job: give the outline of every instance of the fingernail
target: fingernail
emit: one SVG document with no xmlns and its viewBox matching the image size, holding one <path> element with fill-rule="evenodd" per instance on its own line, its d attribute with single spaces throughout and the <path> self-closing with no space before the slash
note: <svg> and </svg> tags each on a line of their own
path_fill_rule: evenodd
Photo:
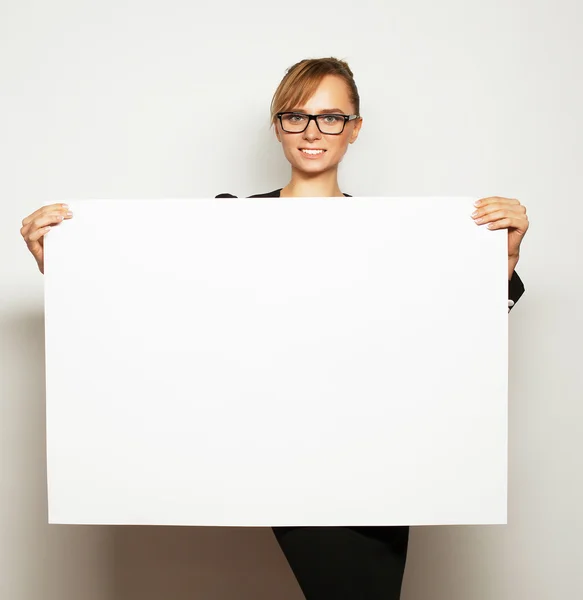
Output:
<svg viewBox="0 0 583 600">
<path fill-rule="evenodd" d="M 73 215 L 74 214 L 70 211 L 69 210 L 66 214 L 66 216 L 72 217 Z"/>
<path fill-rule="evenodd" d="M 473 212 L 471 216 L 474 217 L 476 217 L 478 214 L 478 210 L 477 210 Z"/>
<path fill-rule="evenodd" d="M 69 208 L 67 204 L 62 204 L 62 207 L 65 208 Z"/>
<path fill-rule="evenodd" d="M 480 219 L 476 219 L 476 223 L 480 224 L 481 223 L 484 221 L 484 218 L 478 218 Z"/>
<path fill-rule="evenodd" d="M 478 200 L 474 202 L 475 207 L 476 206 L 479 206 L 481 204 L 481 200 Z"/>
</svg>

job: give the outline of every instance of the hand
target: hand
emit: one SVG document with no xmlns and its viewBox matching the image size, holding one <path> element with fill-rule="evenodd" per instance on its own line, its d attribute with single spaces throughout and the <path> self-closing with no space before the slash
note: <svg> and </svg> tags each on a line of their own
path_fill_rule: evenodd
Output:
<svg viewBox="0 0 583 600">
<path fill-rule="evenodd" d="M 489 197 L 478 200 L 475 204 L 478 209 L 471 215 L 477 225 L 483 225 L 487 223 L 489 229 L 508 229 L 508 278 L 511 278 L 519 259 L 521 243 L 529 227 L 529 221 L 526 213 L 526 209 L 519 200 L 500 197 Z"/>
<path fill-rule="evenodd" d="M 30 251 L 34 257 L 41 273 L 44 273 L 44 236 L 52 227 L 73 216 L 66 204 L 55 204 L 43 207 L 34 212 L 23 220 L 20 232 Z"/>
</svg>

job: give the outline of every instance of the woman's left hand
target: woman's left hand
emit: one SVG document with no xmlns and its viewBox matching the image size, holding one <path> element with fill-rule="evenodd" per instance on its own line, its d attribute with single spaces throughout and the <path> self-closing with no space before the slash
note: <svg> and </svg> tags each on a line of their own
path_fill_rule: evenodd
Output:
<svg viewBox="0 0 583 600">
<path fill-rule="evenodd" d="M 500 229 L 508 229 L 508 278 L 510 279 L 519 259 L 521 243 L 529 227 L 529 223 L 525 208 L 519 200 L 500 197 L 489 197 L 478 200 L 475 204 L 477 208 L 472 217 L 478 226 L 487 224 L 488 228 L 493 230 Z"/>
</svg>

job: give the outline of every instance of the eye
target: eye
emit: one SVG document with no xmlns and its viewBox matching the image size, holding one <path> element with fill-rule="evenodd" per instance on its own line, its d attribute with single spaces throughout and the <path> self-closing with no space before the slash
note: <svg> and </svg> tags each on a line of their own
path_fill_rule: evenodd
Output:
<svg viewBox="0 0 583 600">
<path fill-rule="evenodd" d="M 295 113 L 294 114 L 290 114 L 284 115 L 284 120 L 290 123 L 296 124 L 300 123 L 305 120 L 305 116 L 301 114 Z"/>
<path fill-rule="evenodd" d="M 322 115 L 323 119 L 323 121 L 327 124 L 332 125 L 338 123 L 339 119 L 341 118 L 337 115 L 329 114 L 325 115 Z"/>
</svg>

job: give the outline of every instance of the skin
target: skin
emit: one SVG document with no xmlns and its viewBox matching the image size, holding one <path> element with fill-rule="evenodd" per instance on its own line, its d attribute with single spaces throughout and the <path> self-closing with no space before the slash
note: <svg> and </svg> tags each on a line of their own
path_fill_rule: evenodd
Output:
<svg viewBox="0 0 583 600">
<path fill-rule="evenodd" d="M 48 206 L 42 207 L 23 219 L 20 232 L 29 250 L 35 259 L 40 272 L 44 274 L 44 237 L 53 227 L 58 225 L 65 220 L 71 219 L 73 215 L 66 204 L 54 204 Z"/>
<path fill-rule="evenodd" d="M 502 229 L 508 229 L 508 279 L 510 279 L 519 260 L 521 243 L 529 227 L 529 222 L 525 206 L 521 204 L 519 200 L 500 197 L 488 197 L 478 200 L 475 204 L 477 208 L 471 216 L 479 227 L 485 225 L 491 230 Z"/>
<path fill-rule="evenodd" d="M 307 129 L 302 133 L 286 133 L 277 120 L 275 124 L 275 134 L 291 167 L 291 180 L 281 191 L 281 197 L 335 197 L 342 196 L 338 183 L 338 166 L 346 153 L 348 146 L 356 141 L 362 125 L 362 118 L 347 122 L 342 135 L 325 135 L 320 132 L 315 122 L 311 121 Z M 312 97 L 302 106 L 291 107 L 290 111 L 304 112 L 308 114 L 316 114 L 328 112 L 332 108 L 340 109 L 343 114 L 355 114 L 355 108 L 350 99 L 347 86 L 341 78 L 336 76 L 325 76 Z M 300 152 L 301 148 L 326 150 L 323 156 L 316 159 L 306 158 Z"/>
<path fill-rule="evenodd" d="M 287 133 L 282 130 L 279 122 L 275 122 L 275 134 L 291 167 L 291 179 L 281 192 L 281 197 L 339 197 L 343 196 L 338 183 L 338 168 L 349 146 L 357 140 L 362 124 L 362 117 L 347 123 L 342 135 L 326 135 L 321 133 L 313 120 L 304 133 Z M 470 216 L 478 226 L 486 226 L 490 229 L 508 229 L 508 278 L 510 279 L 520 257 L 520 246 L 529 226 L 526 208 L 516 199 L 495 196 L 480 199 L 476 203 L 476 211 Z M 52 228 L 73 217 L 67 204 L 54 204 L 36 210 L 22 221 L 21 234 L 42 273 L 44 272 L 44 237 Z M 302 106 L 294 107 L 290 110 L 314 114 L 323 113 L 332 108 L 339 108 L 343 114 L 355 114 L 355 108 L 350 100 L 349 89 L 339 76 L 326 76 L 312 97 Z M 304 157 L 300 148 L 325 149 L 324 154 L 316 159 Z"/>
</svg>

